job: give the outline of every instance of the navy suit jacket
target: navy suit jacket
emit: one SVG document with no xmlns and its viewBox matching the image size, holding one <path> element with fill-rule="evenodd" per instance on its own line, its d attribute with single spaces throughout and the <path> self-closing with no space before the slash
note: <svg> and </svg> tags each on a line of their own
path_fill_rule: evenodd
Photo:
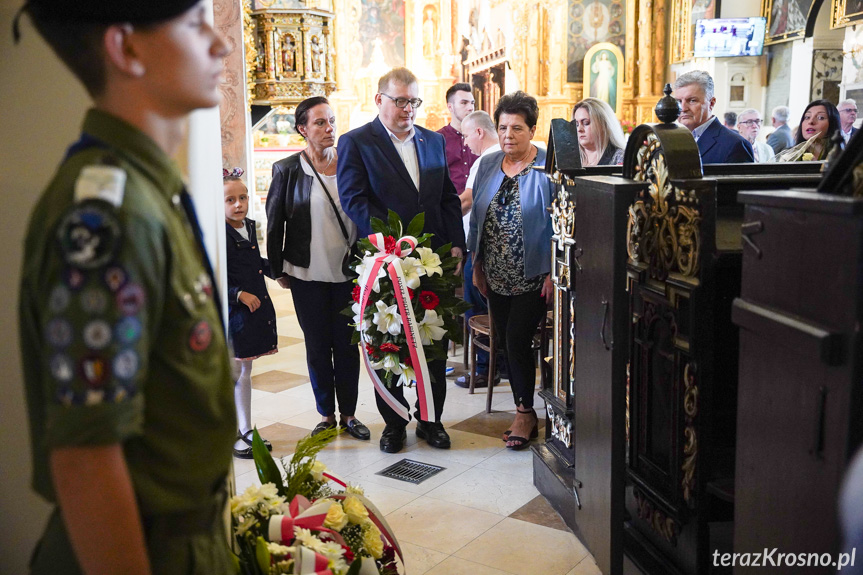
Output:
<svg viewBox="0 0 863 575">
<path fill-rule="evenodd" d="M 736 163 L 754 162 L 754 154 L 751 144 L 737 132 L 730 130 L 714 119 L 705 131 L 699 138 L 697 143 L 703 164 Z"/>
<path fill-rule="evenodd" d="M 415 125 L 414 141 L 419 168 L 419 191 L 415 186 L 399 154 L 378 117 L 371 122 L 343 135 L 338 140 L 337 183 L 341 204 L 346 214 L 357 224 L 360 238 L 371 234 L 370 217 L 376 217 L 386 222 L 389 208 L 397 212 L 406 227 L 418 213 L 425 212 L 425 232 L 434 233 L 432 244 L 437 247 L 449 242 L 455 247 L 464 248 L 465 244 L 460 201 L 449 175 L 443 135 Z"/>
</svg>

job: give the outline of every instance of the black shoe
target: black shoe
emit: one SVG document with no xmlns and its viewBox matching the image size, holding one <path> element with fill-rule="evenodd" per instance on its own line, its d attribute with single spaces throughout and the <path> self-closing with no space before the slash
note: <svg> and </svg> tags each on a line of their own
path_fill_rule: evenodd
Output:
<svg viewBox="0 0 863 575">
<path fill-rule="evenodd" d="M 416 434 L 421 439 L 425 439 L 430 446 L 442 449 L 449 449 L 451 445 L 450 438 L 443 426 L 440 422 L 426 422 L 421 420 L 417 420 Z"/>
<path fill-rule="evenodd" d="M 332 429 L 336 426 L 335 422 L 320 421 L 322 422 L 318 423 L 312 431 L 310 435 L 314 436 L 328 429 Z"/>
<path fill-rule="evenodd" d="M 488 378 L 486 374 L 477 374 L 474 388 L 485 388 L 488 384 Z M 465 374 L 455 380 L 456 385 L 463 388 L 469 388 L 470 382 L 470 374 Z M 492 384 L 496 386 L 500 381 L 500 377 L 497 377 Z"/>
<path fill-rule="evenodd" d="M 244 448 L 233 448 L 233 456 L 242 459 L 253 459 L 252 441 L 253 431 L 250 430 L 243 434 L 238 431 L 236 439 L 238 441 L 242 441 L 248 446 Z M 272 444 L 267 440 L 263 439 L 263 443 L 267 447 L 268 451 L 272 451 Z"/>
<path fill-rule="evenodd" d="M 348 434 L 357 439 L 362 440 L 370 440 L 370 430 L 356 418 L 346 422 L 341 421 L 339 426 L 347 431 Z"/>
<path fill-rule="evenodd" d="M 389 453 L 397 453 L 403 449 L 406 438 L 406 430 L 404 426 L 388 425 L 385 426 L 380 439 L 380 450 Z"/>
</svg>

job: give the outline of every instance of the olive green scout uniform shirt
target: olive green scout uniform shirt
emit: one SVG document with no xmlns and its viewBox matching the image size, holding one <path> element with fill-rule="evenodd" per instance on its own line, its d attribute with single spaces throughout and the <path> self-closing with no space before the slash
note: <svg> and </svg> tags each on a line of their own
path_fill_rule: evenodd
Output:
<svg viewBox="0 0 863 575">
<path fill-rule="evenodd" d="M 200 532 L 202 512 L 224 501 L 222 492 L 237 428 L 229 356 L 209 274 L 181 201 L 184 185 L 174 164 L 150 138 L 119 119 L 93 109 L 87 115 L 82 129 L 89 143 L 70 152 L 32 214 L 25 247 L 19 310 L 22 354 L 31 431 L 35 491 L 50 501 L 55 501 L 48 463 L 50 449 L 69 446 L 93 446 L 121 442 L 146 530 L 153 524 L 177 525 L 179 531 Z M 62 555 L 65 533 L 51 535 L 51 524 L 37 554 Z M 164 551 L 155 549 L 148 531 L 151 559 Z M 210 564 L 210 573 L 223 573 L 227 567 Z M 54 573 L 66 572 L 65 566 L 54 564 Z M 227 543 L 224 548 L 215 555 L 227 559 Z M 63 529 L 55 515 L 53 529 Z M 86 170 L 97 165 L 95 176 Z"/>
</svg>

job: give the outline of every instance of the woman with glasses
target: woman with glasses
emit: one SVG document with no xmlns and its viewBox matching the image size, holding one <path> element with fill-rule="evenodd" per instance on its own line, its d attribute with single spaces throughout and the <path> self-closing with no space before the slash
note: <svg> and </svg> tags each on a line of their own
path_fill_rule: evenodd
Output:
<svg viewBox="0 0 863 575">
<path fill-rule="evenodd" d="M 309 374 L 318 412 L 323 420 L 313 429 L 312 436 L 336 425 L 336 401 L 340 412 L 340 424 L 352 436 L 361 440 L 370 440 L 370 431 L 354 416 L 358 399 L 359 355 L 357 345 L 351 345 L 352 329 L 349 317 L 340 314 L 351 297 L 353 285 L 351 272 L 344 267 L 345 258 L 357 237 L 356 226 L 345 214 L 340 204 L 336 178 L 337 152 L 335 145 L 335 115 L 326 98 L 318 96 L 306 99 L 297 106 L 295 113 L 296 129 L 306 139 L 307 149 L 275 163 L 266 205 L 268 218 L 267 249 L 273 276 L 284 289 L 291 289 L 298 321 L 304 334 Z"/>
<path fill-rule="evenodd" d="M 503 437 L 507 447 L 514 450 L 524 449 L 538 434 L 538 418 L 533 408 L 536 369 L 532 347 L 533 337 L 553 292 L 549 275 L 552 228 L 548 212 L 552 199 L 552 184 L 543 171 L 533 168 L 544 166 L 546 153 L 532 144 L 539 112 L 536 99 L 519 91 L 500 98 L 494 113 L 501 150 L 482 158 L 474 182 L 468 248 L 474 255 L 473 280 L 480 292 L 487 297 L 496 335 L 507 356 L 510 374 L 510 383 L 517 412 L 511 428 Z"/>
<path fill-rule="evenodd" d="M 575 105 L 572 115 L 572 122 L 576 127 L 582 166 L 611 165 L 619 165 L 623 163 L 624 147 L 624 138 L 622 129 L 611 107 L 604 101 L 594 98 L 586 98 Z"/>
<path fill-rule="evenodd" d="M 761 130 L 762 124 L 761 114 L 753 108 L 749 108 L 739 114 L 737 124 L 738 132 L 752 145 L 754 153 L 755 161 L 759 163 L 766 163 L 775 161 L 775 153 L 771 147 L 765 142 L 756 140 Z"/>
</svg>

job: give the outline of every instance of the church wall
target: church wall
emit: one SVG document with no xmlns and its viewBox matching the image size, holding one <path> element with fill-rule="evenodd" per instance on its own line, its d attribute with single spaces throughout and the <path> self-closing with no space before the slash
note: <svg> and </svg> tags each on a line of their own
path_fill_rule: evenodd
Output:
<svg viewBox="0 0 863 575">
<path fill-rule="evenodd" d="M 63 66 L 37 34 L 27 17 L 21 19 L 22 40 L 18 46 L 13 44 L 10 24 L 18 8 L 18 2 L 0 2 L 0 21 L 8 24 L 0 27 L 0 50 L 5 55 L 0 61 L 0 115 L 4 136 L 0 141 L 0 179 L 3 183 L 4 213 L 0 234 L 3 243 L 5 272 L 0 277 L 4 303 L 0 308 L 0 351 L 3 368 L 0 389 L 3 399 L 0 403 L 0 465 L 4 484 L 0 492 L 0 556 L 3 562 L 2 571 L 9 573 L 26 573 L 30 555 L 47 519 L 49 508 L 30 488 L 31 468 L 30 443 L 20 358 L 17 306 L 24 237 L 30 213 L 43 189 L 48 183 L 68 144 L 78 138 L 81 119 L 89 101 L 83 88 Z"/>
</svg>

